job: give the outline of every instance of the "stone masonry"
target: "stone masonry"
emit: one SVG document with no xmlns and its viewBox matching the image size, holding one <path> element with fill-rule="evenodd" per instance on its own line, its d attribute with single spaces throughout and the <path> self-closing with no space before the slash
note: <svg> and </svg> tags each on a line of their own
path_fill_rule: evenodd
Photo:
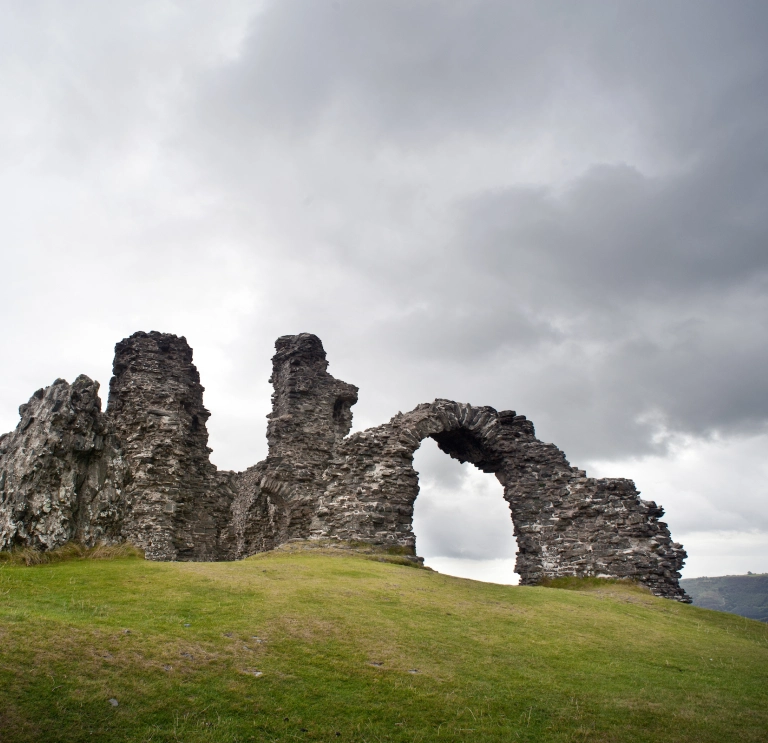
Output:
<svg viewBox="0 0 768 743">
<path fill-rule="evenodd" d="M 230 515 L 234 494 L 228 473 L 219 473 L 210 461 L 206 423 L 210 415 L 203 405 L 203 388 L 192 360 L 192 351 L 185 338 L 153 332 L 135 334 L 116 345 L 107 415 L 110 428 L 126 466 L 127 475 L 123 483 L 125 513 L 121 534 L 156 560 L 215 560 L 231 554 Z"/>
<path fill-rule="evenodd" d="M 424 404 L 378 427 L 349 435 L 358 389 L 329 375 L 323 343 L 311 333 L 278 338 L 271 380 L 274 390 L 267 429 L 268 458 L 241 473 L 219 472 L 210 461 L 202 387 L 186 339 L 168 334 L 139 332 L 117 344 L 107 410 L 102 413 L 97 383 L 82 375 L 71 385 L 59 379 L 20 407 L 21 421 L 14 432 L 0 436 L 0 550 L 22 545 L 48 550 L 74 539 L 86 545 L 131 541 L 154 560 L 225 560 L 245 557 L 297 538 L 361 541 L 417 555 L 412 527 L 413 507 L 420 488 L 412 457 L 424 438 L 431 437 L 445 453 L 497 477 L 504 488 L 518 546 L 516 570 L 525 586 L 561 576 L 596 576 L 630 578 L 647 586 L 658 596 L 689 602 L 678 582 L 686 552 L 672 540 L 658 505 L 640 499 L 632 480 L 587 478 L 585 471 L 572 467 L 558 448 L 537 440 L 533 425 L 524 415 L 445 400 Z"/>
</svg>

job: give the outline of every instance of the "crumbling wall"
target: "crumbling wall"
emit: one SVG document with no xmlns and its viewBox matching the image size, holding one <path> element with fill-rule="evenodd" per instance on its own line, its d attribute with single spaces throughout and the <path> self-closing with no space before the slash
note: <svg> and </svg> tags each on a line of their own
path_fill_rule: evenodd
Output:
<svg viewBox="0 0 768 743">
<path fill-rule="evenodd" d="M 126 510 L 122 533 L 125 538 L 145 550 L 150 558 L 160 560 L 216 560 L 230 555 L 233 548 L 229 525 L 231 504 L 234 496 L 230 474 L 217 472 L 209 457 L 207 422 L 210 414 L 203 404 L 203 391 L 198 372 L 192 361 L 192 350 L 184 337 L 154 332 L 139 332 L 116 344 L 108 407 L 108 416 L 127 468 L 128 476 L 124 491 Z"/>
<path fill-rule="evenodd" d="M 121 490 L 125 470 L 102 412 L 98 394 L 99 384 L 81 374 L 71 385 L 59 378 L 51 386 L 37 390 L 26 404 L 19 407 L 21 419 L 15 431 L 0 437 L 0 551 L 15 546 L 30 546 L 41 549 L 52 549 L 74 539 L 86 545 L 120 541 L 125 506 Z"/>
<path fill-rule="evenodd" d="M 416 552 L 412 529 L 413 507 L 420 488 L 412 457 L 424 438 L 431 436 L 448 455 L 497 477 L 503 486 L 518 543 L 517 571 L 523 584 L 536 584 L 548 577 L 589 575 L 632 578 L 648 585 L 657 595 L 688 601 L 677 581 L 686 552 L 672 541 L 657 504 L 641 500 L 632 480 L 594 479 L 570 465 L 558 447 L 537 440 L 532 422 L 514 412 L 438 400 L 394 417 L 389 423 L 351 435 L 352 407 L 357 400 L 357 387 L 331 377 L 323 345 L 315 335 L 283 336 L 277 340 L 271 380 L 274 390 L 267 430 L 268 458 L 242 473 L 220 472 L 210 463 L 203 391 L 186 339 L 167 334 L 138 332 L 117 344 L 107 413 L 101 414 L 97 383 L 80 376 L 72 386 L 59 379 L 20 408 L 22 419 L 15 432 L 0 437 L 0 550 L 21 543 L 48 549 L 75 538 L 87 544 L 126 539 L 145 549 L 148 558 L 162 560 L 213 560 L 247 556 L 293 539 L 320 538 L 361 541 Z"/>
<path fill-rule="evenodd" d="M 335 450 L 350 430 L 352 421 L 351 407 L 357 400 L 358 388 L 334 378 L 327 372 L 328 362 L 320 339 L 312 334 L 278 337 L 270 381 L 273 385 L 272 411 L 268 416 L 267 436 L 269 447 L 267 459 L 243 473 L 237 479 L 238 494 L 234 507 L 237 554 L 244 555 L 271 548 L 292 538 L 303 538 L 309 535 L 311 522 L 324 488 L 323 474 Z"/>
<path fill-rule="evenodd" d="M 424 438 L 431 436 L 448 455 L 495 475 L 504 487 L 518 545 L 516 569 L 523 585 L 538 584 L 542 579 L 571 575 L 589 575 L 630 578 L 645 584 L 658 595 L 674 598 L 686 597 L 677 584 L 685 553 L 680 545 L 672 542 L 667 525 L 657 519 L 664 511 L 653 503 L 641 500 L 631 480 L 587 478 L 584 472 L 571 466 L 557 447 L 537 440 L 532 423 L 513 411 L 500 411 L 440 399 L 393 418 L 388 424 L 353 435 L 340 444 L 324 476 L 326 483 L 312 526 L 312 536 L 319 538 L 360 539 L 378 544 L 416 549 L 412 526 L 413 508 L 419 490 L 418 477 L 413 468 L 413 456 Z"/>
<path fill-rule="evenodd" d="M 82 375 L 71 385 L 62 380 L 36 392 L 20 410 L 21 420 L 15 432 L 0 437 L 0 550 L 18 545 L 52 549 L 74 539 L 88 546 L 127 540 L 144 549 L 151 560 L 214 560 L 234 556 L 231 507 L 234 496 L 234 473 L 218 472 L 209 460 L 206 423 L 209 414 L 202 404 L 203 391 L 187 340 L 168 334 L 139 332 L 117 344 L 107 413 L 102 413 L 97 383 Z"/>
</svg>

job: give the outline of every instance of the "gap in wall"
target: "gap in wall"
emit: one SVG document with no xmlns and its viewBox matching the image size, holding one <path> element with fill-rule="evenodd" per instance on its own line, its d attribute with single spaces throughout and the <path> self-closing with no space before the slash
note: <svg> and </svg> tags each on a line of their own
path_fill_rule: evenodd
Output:
<svg viewBox="0 0 768 743">
<path fill-rule="evenodd" d="M 414 467 L 419 474 L 420 491 L 415 503 L 413 525 L 416 541 L 417 554 L 425 558 L 425 564 L 441 573 L 495 583 L 517 584 L 520 578 L 514 571 L 515 556 L 517 549 L 509 507 L 503 497 L 503 488 L 494 475 L 483 473 L 469 463 L 462 464 L 441 451 L 434 440 L 426 438 L 414 455 Z"/>
</svg>

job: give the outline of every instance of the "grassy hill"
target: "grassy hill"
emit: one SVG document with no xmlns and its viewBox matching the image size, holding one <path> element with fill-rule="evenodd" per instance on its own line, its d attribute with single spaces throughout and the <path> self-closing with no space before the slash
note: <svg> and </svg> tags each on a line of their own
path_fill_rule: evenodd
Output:
<svg viewBox="0 0 768 743">
<path fill-rule="evenodd" d="M 707 577 L 682 580 L 681 585 L 691 597 L 695 606 L 729 612 L 768 623 L 768 574 L 750 574 L 733 576 Z"/>
<path fill-rule="evenodd" d="M 140 559 L 72 560 L 33 567 L 4 563 L 0 569 L 0 741 L 142 741 L 146 742 L 325 741 L 648 741 L 765 741 L 768 737 L 768 626 L 742 618 L 655 598 L 640 589 L 618 584 L 576 583 L 582 590 L 515 587 L 479 583 L 351 554 L 340 556 L 298 548 L 231 563 L 154 563 Z"/>
</svg>

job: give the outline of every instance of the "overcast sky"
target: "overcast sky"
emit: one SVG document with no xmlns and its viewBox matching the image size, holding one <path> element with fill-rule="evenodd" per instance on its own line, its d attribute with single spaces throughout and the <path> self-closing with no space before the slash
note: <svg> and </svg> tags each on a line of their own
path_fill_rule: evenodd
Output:
<svg viewBox="0 0 768 743">
<path fill-rule="evenodd" d="M 186 335 L 205 386 L 214 462 L 222 468 L 243 469 L 264 457 L 271 357 L 277 335 L 313 331 L 325 344 L 332 374 L 361 387 L 354 428 L 364 428 L 437 397 L 514 409 L 534 420 L 540 439 L 553 442 L 590 475 L 633 477 L 644 496 L 665 506 L 672 533 L 690 551 L 686 577 L 768 569 L 768 3 L 739 1 L 547 2 L 463 0 L 81 1 L 8 0 L 0 5 L 0 145 L 1 273 L 0 431 L 16 427 L 19 407 L 36 388 L 83 372 L 100 381 L 105 400 L 115 342 L 139 329 Z M 437 566 L 495 580 L 510 579 L 515 547 L 499 484 L 446 458 L 428 441 L 416 456 L 424 487 L 415 514 L 419 551 Z"/>
</svg>

